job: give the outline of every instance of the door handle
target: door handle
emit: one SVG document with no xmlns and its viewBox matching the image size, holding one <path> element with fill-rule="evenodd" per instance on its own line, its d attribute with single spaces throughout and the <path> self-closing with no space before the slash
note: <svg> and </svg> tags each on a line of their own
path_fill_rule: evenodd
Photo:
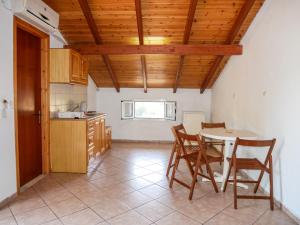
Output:
<svg viewBox="0 0 300 225">
<path fill-rule="evenodd" d="M 36 113 L 33 115 L 38 116 L 38 123 L 41 124 L 41 111 L 39 109 L 38 113 Z"/>
</svg>

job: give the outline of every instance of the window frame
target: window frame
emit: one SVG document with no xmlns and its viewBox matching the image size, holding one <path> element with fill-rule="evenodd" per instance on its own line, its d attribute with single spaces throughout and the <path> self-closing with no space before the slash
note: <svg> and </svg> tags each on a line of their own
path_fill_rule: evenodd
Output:
<svg viewBox="0 0 300 225">
<path fill-rule="evenodd" d="M 121 120 L 148 120 L 167 121 L 176 121 L 177 115 L 177 102 L 175 101 L 164 100 L 160 99 L 161 100 L 157 100 L 149 99 L 151 100 L 145 99 L 137 99 L 133 100 L 121 100 Z M 164 110 L 163 115 L 164 113 L 164 118 L 149 118 L 145 117 L 141 118 L 142 117 L 136 117 L 135 110 L 135 103 L 137 102 L 163 102 L 164 104 Z M 123 117 L 124 113 L 123 112 L 123 103 L 127 103 L 130 102 L 132 103 L 133 117 Z M 173 118 L 169 118 L 165 115 L 167 115 L 166 108 L 166 104 L 168 104 L 169 103 L 173 103 L 174 105 L 174 116 Z"/>
</svg>

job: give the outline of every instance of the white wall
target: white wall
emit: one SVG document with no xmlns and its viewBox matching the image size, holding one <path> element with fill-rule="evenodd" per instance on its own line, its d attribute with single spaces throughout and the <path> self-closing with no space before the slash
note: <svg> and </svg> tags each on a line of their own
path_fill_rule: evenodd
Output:
<svg viewBox="0 0 300 225">
<path fill-rule="evenodd" d="M 107 121 L 108 125 L 112 126 L 112 135 L 113 139 L 138 140 L 173 140 L 173 137 L 170 128 L 175 124 L 182 122 L 182 111 L 204 111 L 208 120 L 210 119 L 210 114 L 211 94 L 209 90 L 204 94 L 200 94 L 199 90 L 183 89 L 178 89 L 177 93 L 173 94 L 171 89 L 148 89 L 148 93 L 144 93 L 142 88 L 138 89 L 128 89 L 122 88 L 118 94 L 114 88 L 101 88 L 97 93 L 97 110 L 108 114 Z M 163 99 L 177 102 L 177 121 L 144 120 L 121 120 L 121 100 L 132 100 L 135 99 Z"/>
<path fill-rule="evenodd" d="M 299 167 L 300 149 L 299 145 L 300 109 L 299 99 L 300 95 L 300 60 L 299 56 L 300 48 L 300 0 L 285 1 L 279 0 L 267 0 L 242 41 L 244 48 L 243 56 L 232 57 L 228 64 L 213 88 L 212 99 L 212 121 L 226 121 L 229 127 L 248 129 L 253 131 L 265 138 L 275 137 L 278 139 L 273 157 L 274 162 L 275 194 L 276 199 L 281 201 L 293 214 L 300 218 L 300 191 Z M 265 181 L 262 187 L 269 188 Z"/>
<path fill-rule="evenodd" d="M 16 192 L 16 175 L 15 152 L 15 141 L 14 122 L 13 99 L 13 18 L 10 12 L 4 8 L 0 2 L 0 19 L 1 23 L 0 30 L 0 72 L 1 76 L 0 89 L 0 154 L 0 175 L 1 179 L 0 184 L 0 202 L 6 198 Z M 3 99 L 7 99 L 10 103 L 8 109 L 6 110 L 3 109 Z"/>
<path fill-rule="evenodd" d="M 88 111 L 96 111 L 97 109 L 97 92 L 97 88 L 94 82 L 90 76 L 88 76 L 88 80 L 87 95 L 87 105 Z"/>
</svg>

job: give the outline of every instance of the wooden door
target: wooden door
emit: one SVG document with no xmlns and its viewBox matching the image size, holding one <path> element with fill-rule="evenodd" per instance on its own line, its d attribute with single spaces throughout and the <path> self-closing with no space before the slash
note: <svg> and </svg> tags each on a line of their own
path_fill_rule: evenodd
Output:
<svg viewBox="0 0 300 225">
<path fill-rule="evenodd" d="M 19 167 L 20 185 L 22 186 L 42 173 L 42 148 L 41 141 L 42 143 L 41 128 L 41 39 L 17 27 L 17 92 L 17 119 L 19 159 Z"/>
<path fill-rule="evenodd" d="M 80 82 L 82 70 L 82 64 L 81 55 L 78 53 L 74 51 L 71 51 L 71 81 L 76 82 Z"/>
</svg>

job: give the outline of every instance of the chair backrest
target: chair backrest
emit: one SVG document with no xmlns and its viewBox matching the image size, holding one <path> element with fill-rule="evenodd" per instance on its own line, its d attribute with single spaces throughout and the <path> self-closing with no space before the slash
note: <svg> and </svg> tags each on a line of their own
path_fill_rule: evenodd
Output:
<svg viewBox="0 0 300 225">
<path fill-rule="evenodd" d="M 207 128 L 226 128 L 225 122 L 219 123 L 210 123 L 202 122 L 201 125 L 202 129 Z"/>
<path fill-rule="evenodd" d="M 236 138 L 235 147 L 234 145 L 233 153 L 233 157 L 236 157 L 236 153 L 238 148 L 238 146 L 251 147 L 260 148 L 264 148 L 268 147 L 268 152 L 265 159 L 265 164 L 271 156 L 274 146 L 276 142 L 276 140 L 275 138 L 270 140 L 248 140 L 244 139 Z"/>
<path fill-rule="evenodd" d="M 180 125 L 173 126 L 171 129 L 174 136 L 175 140 L 177 143 L 178 144 L 179 144 L 179 140 L 177 136 L 177 132 L 181 132 L 180 131 L 186 134 L 186 131 L 183 125 L 184 124 L 178 124 Z M 191 143 L 189 142 L 188 142 L 189 144 Z"/>
<path fill-rule="evenodd" d="M 187 150 L 191 148 L 193 149 L 196 146 L 194 145 L 188 145 L 188 146 L 183 143 L 189 142 L 187 143 L 197 143 L 196 148 L 202 152 L 206 155 L 206 148 L 205 143 L 200 136 L 196 134 L 197 135 L 193 135 L 187 134 L 185 133 L 180 131 L 176 131 L 176 135 L 180 146 L 180 149 L 183 151 L 181 152 L 183 155 L 187 154 L 188 151 Z"/>
</svg>

